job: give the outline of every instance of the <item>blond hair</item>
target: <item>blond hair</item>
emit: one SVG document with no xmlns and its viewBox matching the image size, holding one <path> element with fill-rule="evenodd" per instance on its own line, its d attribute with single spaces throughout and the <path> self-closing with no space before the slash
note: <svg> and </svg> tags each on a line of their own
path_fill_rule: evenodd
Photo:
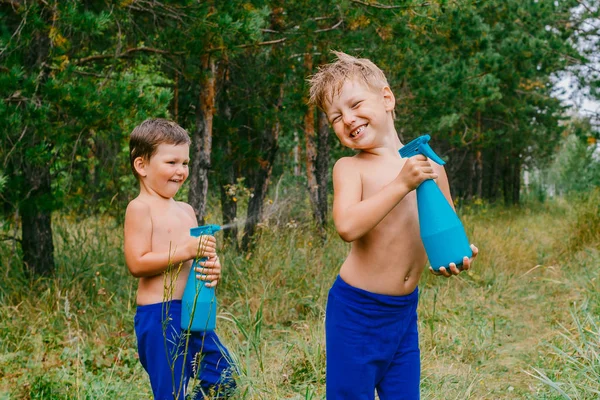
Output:
<svg viewBox="0 0 600 400">
<path fill-rule="evenodd" d="M 310 92 L 309 103 L 314 104 L 322 110 L 325 110 L 325 104 L 332 101 L 334 96 L 339 93 L 344 83 L 351 79 L 357 79 L 373 89 L 380 89 L 389 85 L 384 73 L 380 68 L 368 59 L 362 58 L 357 58 L 342 52 L 336 51 L 331 51 L 338 58 L 334 62 L 320 66 L 317 72 L 309 78 Z"/>
</svg>

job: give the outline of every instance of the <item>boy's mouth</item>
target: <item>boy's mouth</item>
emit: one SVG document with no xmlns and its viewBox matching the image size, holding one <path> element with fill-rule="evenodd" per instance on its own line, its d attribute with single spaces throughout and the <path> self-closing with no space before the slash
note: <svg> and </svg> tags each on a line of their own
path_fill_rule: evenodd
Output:
<svg viewBox="0 0 600 400">
<path fill-rule="evenodd" d="M 350 133 L 350 138 L 353 139 L 357 137 L 367 126 L 367 124 L 366 124 L 358 127 L 352 131 Z"/>
</svg>

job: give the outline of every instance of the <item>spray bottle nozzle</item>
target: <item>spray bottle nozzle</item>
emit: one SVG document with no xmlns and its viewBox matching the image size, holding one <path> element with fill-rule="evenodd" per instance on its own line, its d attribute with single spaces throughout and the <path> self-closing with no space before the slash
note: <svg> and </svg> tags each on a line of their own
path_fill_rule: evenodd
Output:
<svg viewBox="0 0 600 400">
<path fill-rule="evenodd" d="M 430 135 L 422 135 L 402 147 L 399 151 L 400 155 L 404 158 L 411 157 L 418 154 L 422 154 L 430 159 L 440 165 L 444 165 L 445 163 L 431 148 L 428 143 L 430 139 Z"/>
<path fill-rule="evenodd" d="M 194 237 L 198 237 L 204 235 L 215 235 L 213 234 L 222 229 L 220 225 L 212 224 L 207 224 L 209 225 L 205 225 L 196 227 L 190 229 L 190 235 Z"/>
</svg>

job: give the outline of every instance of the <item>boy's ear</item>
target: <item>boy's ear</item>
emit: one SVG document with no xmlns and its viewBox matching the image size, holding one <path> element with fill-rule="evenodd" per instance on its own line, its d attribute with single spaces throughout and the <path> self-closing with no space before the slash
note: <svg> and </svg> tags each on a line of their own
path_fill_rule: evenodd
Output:
<svg viewBox="0 0 600 400">
<path fill-rule="evenodd" d="M 385 107 L 386 111 L 393 111 L 395 107 L 395 97 L 393 93 L 389 87 L 385 86 L 382 90 L 382 93 Z"/>
<path fill-rule="evenodd" d="M 146 164 L 144 158 L 140 157 L 136 157 L 138 158 L 134 159 L 133 165 L 136 171 L 140 177 L 146 177 L 147 173 L 145 172 L 145 168 Z"/>
</svg>

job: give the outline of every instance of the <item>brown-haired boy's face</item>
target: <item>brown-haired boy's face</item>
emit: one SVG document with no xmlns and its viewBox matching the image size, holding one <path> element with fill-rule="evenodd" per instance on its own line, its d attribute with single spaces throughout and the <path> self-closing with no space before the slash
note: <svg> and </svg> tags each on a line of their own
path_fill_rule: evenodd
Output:
<svg viewBox="0 0 600 400">
<path fill-rule="evenodd" d="M 377 139 L 388 129 L 392 120 L 391 113 L 395 104 L 393 96 L 389 88 L 375 89 L 356 79 L 352 79 L 345 82 L 338 93 L 334 93 L 331 101 L 326 102 L 325 111 L 328 119 L 331 124 L 336 135 L 342 144 L 347 147 L 358 150 L 372 148 L 378 143 Z"/>
<path fill-rule="evenodd" d="M 164 198 L 173 198 L 181 187 L 189 175 L 189 145 L 185 144 L 176 145 L 163 143 L 158 145 L 156 151 L 149 159 L 143 161 L 142 169 L 138 171 L 145 187 L 149 191 L 159 195 Z"/>
</svg>

